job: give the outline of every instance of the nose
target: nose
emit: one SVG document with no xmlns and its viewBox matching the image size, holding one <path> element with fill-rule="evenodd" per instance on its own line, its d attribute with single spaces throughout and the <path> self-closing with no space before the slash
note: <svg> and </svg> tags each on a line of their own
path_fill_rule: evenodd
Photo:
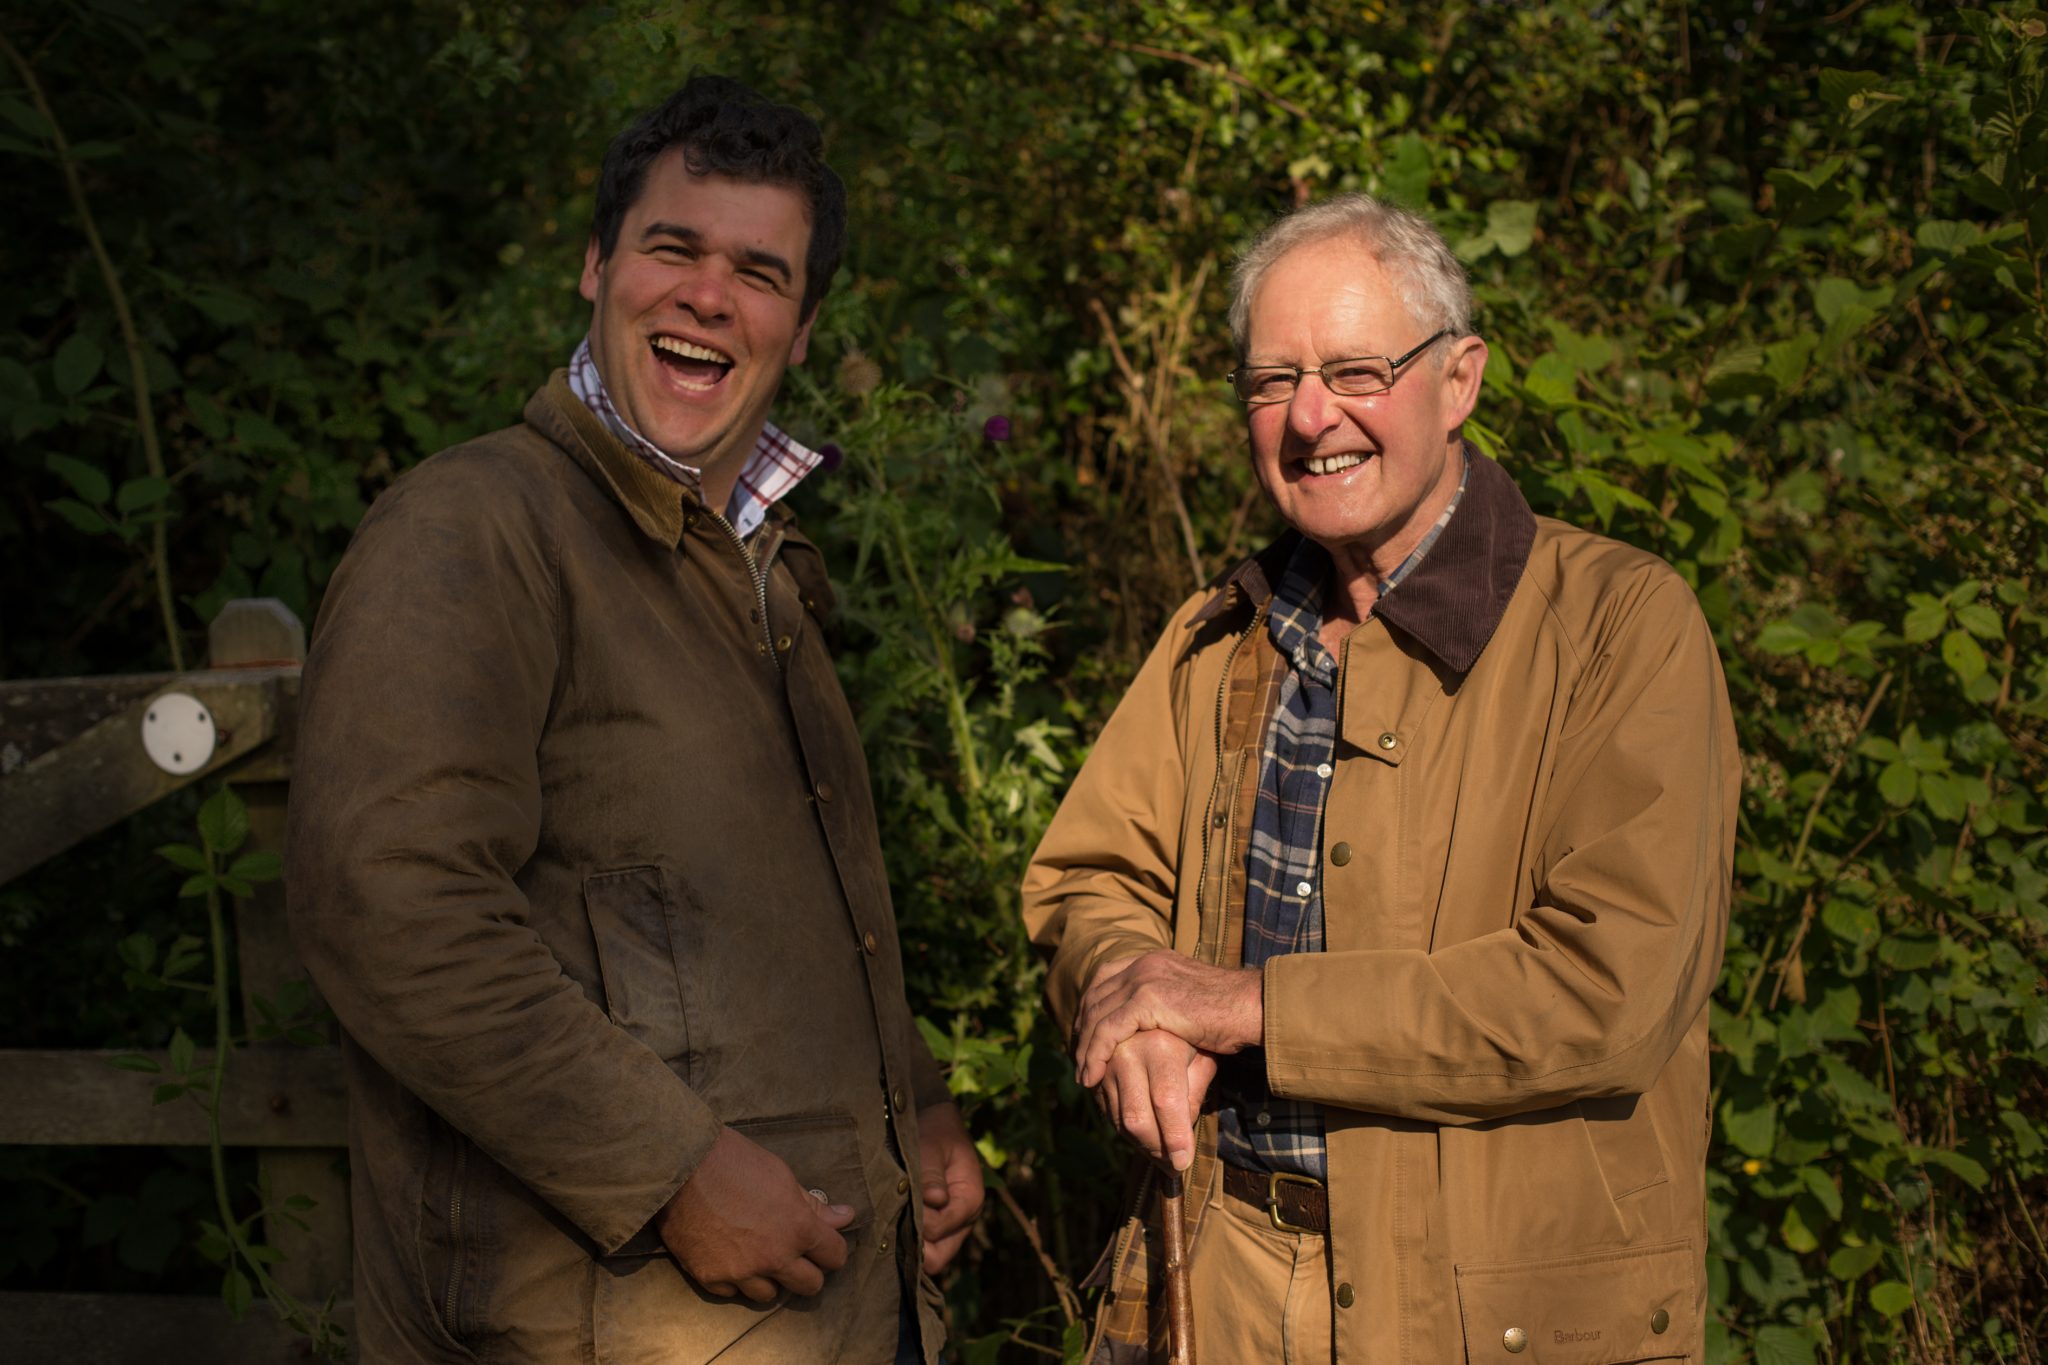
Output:
<svg viewBox="0 0 2048 1365">
<path fill-rule="evenodd" d="M 1303 374 L 1287 404 L 1287 423 L 1289 431 L 1300 440 L 1311 444 L 1337 424 L 1339 412 L 1321 374 Z"/>
<path fill-rule="evenodd" d="M 680 273 L 672 291 L 672 298 L 676 305 L 688 311 L 701 321 L 709 323 L 729 320 L 733 310 L 733 281 L 729 267 L 724 262 L 709 258 L 700 258 Z"/>
</svg>

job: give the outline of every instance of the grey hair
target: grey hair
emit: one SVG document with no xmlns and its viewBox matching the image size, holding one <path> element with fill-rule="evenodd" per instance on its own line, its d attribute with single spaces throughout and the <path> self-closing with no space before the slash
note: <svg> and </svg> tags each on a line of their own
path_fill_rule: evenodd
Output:
<svg viewBox="0 0 2048 1365">
<path fill-rule="evenodd" d="M 1457 337 L 1471 334 L 1472 293 L 1464 269 L 1436 228 L 1425 217 L 1362 193 L 1346 193 L 1300 208 L 1274 221 L 1247 246 L 1233 268 L 1229 326 L 1238 359 L 1246 359 L 1252 300 L 1265 273 L 1293 249 L 1333 238 L 1350 237 L 1369 250 L 1396 283 L 1408 310 L 1427 331 L 1449 330 Z"/>
</svg>

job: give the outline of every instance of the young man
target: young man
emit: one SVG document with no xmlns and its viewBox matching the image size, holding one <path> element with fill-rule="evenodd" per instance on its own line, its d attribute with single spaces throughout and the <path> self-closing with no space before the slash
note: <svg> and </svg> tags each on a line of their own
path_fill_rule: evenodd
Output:
<svg viewBox="0 0 2048 1365">
<path fill-rule="evenodd" d="M 777 502 L 819 459 L 766 421 L 785 368 L 800 361 L 844 242 L 844 192 L 810 119 L 726 79 L 698 77 L 619 136 L 606 154 L 580 292 L 593 306 L 589 338 L 527 405 L 522 423 L 429 458 L 375 504 L 330 585 L 306 673 L 288 858 L 292 927 L 311 973 L 345 1028 L 349 1069 L 358 1336 L 365 1361 L 933 1361 L 941 1335 L 929 1279 L 958 1249 L 983 1196 L 977 1157 L 909 1013 L 864 757 L 819 626 L 832 601 L 821 561 Z"/>
<path fill-rule="evenodd" d="M 1487 361 L 1458 261 L 1422 219 L 1354 194 L 1303 210 L 1271 227 L 1239 264 L 1231 318 L 1256 476 L 1293 531 L 1179 611 L 1098 742 L 1027 873 L 1024 912 L 1035 939 L 1053 949 L 1050 998 L 1075 1038 L 1079 1071 L 1133 1141 L 1187 1175 L 1196 1353 L 1204 1361 L 1437 1363 L 1537 1355 L 1604 1361 L 1698 1358 L 1704 1329 L 1708 1010 L 1726 927 L 1739 766 L 1714 643 L 1687 584 L 1656 558 L 1532 513 L 1509 475 L 1460 439 Z M 1137 1362 L 1158 1342 L 1156 1205 L 1140 1195 L 1141 1214 L 1118 1235 L 1094 1360 Z"/>
</svg>

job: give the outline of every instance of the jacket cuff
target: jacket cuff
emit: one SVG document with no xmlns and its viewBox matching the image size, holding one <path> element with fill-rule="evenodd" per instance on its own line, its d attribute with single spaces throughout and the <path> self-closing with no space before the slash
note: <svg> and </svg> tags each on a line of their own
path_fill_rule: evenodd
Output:
<svg viewBox="0 0 2048 1365">
<path fill-rule="evenodd" d="M 590 1202 L 571 1201 L 581 1206 L 563 1209 L 597 1244 L 602 1255 L 614 1255 L 628 1249 L 658 1250 L 661 1245 L 655 1220 L 702 1163 L 725 1127 L 696 1093 L 679 1083 L 663 1099 L 662 1108 L 669 1111 L 644 1126 L 642 1132 L 669 1133 L 668 1160 L 651 1172 L 645 1182 L 608 1200 L 598 1191 Z"/>
</svg>

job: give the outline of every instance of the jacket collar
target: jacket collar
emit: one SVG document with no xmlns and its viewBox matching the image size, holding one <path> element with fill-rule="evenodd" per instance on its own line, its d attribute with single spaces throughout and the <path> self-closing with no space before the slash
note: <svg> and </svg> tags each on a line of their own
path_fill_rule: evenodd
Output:
<svg viewBox="0 0 2048 1365">
<path fill-rule="evenodd" d="M 1511 476 L 1467 443 L 1465 453 L 1471 469 L 1465 495 L 1426 556 L 1375 609 L 1374 615 L 1420 644 L 1456 675 L 1469 671 L 1496 630 L 1526 566 L 1535 536 L 1535 517 Z M 1255 608 L 1265 606 L 1300 534 L 1290 531 L 1269 547 L 1237 566 L 1190 622 L 1196 626 L 1225 615 L 1241 601 Z"/>
<path fill-rule="evenodd" d="M 672 550 L 680 545 L 689 515 L 703 510 L 704 505 L 697 489 L 659 473 L 631 451 L 575 393 L 569 383 L 566 369 L 558 369 L 526 405 L 523 420 L 567 453 L 611 494 L 643 533 Z M 795 515 L 779 502 L 768 507 L 764 518 L 770 534 L 778 538 L 789 531 Z"/>
</svg>

